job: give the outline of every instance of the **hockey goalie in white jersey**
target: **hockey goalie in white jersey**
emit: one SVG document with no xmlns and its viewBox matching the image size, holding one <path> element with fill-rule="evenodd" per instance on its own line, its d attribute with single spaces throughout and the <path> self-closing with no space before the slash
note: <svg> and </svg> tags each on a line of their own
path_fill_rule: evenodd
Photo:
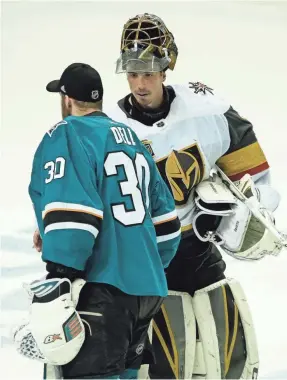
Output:
<svg viewBox="0 0 287 380">
<path fill-rule="evenodd" d="M 270 235 L 268 227 L 273 228 L 272 212 L 278 207 L 279 195 L 269 186 L 269 165 L 254 133 L 252 124 L 237 113 L 228 103 L 216 96 L 215 91 L 199 82 L 190 82 L 185 85 L 164 86 L 167 68 L 173 70 L 177 59 L 178 51 L 173 35 L 159 17 L 150 14 L 136 15 L 124 25 L 121 41 L 121 53 L 117 63 L 116 73 L 126 73 L 131 93 L 119 101 L 115 109 L 106 111 L 114 120 L 124 122 L 134 130 L 153 156 L 160 172 L 173 193 L 182 227 L 182 239 L 178 251 L 167 272 L 170 294 L 153 323 L 152 334 L 152 344 L 156 362 L 149 365 L 149 378 L 180 378 L 233 379 L 257 377 L 259 363 L 255 333 L 247 301 L 240 284 L 236 280 L 224 278 L 225 264 L 219 251 L 239 258 L 253 260 L 261 258 L 267 253 L 279 252 L 282 243 L 280 234 Z M 258 222 L 247 205 L 249 197 L 254 201 L 252 206 L 264 212 L 263 224 Z M 236 188 L 232 182 L 239 181 Z M 251 237 L 249 231 L 255 231 Z"/>
</svg>

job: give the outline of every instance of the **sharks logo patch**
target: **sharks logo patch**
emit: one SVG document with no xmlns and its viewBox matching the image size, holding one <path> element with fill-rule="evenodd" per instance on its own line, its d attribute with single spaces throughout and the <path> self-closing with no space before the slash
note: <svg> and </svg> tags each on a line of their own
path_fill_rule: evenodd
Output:
<svg viewBox="0 0 287 380">
<path fill-rule="evenodd" d="M 48 132 L 47 130 L 47 134 L 51 137 L 53 133 L 59 126 L 68 124 L 67 121 L 63 120 L 62 121 L 58 123 L 51 128 L 50 128 Z"/>
</svg>

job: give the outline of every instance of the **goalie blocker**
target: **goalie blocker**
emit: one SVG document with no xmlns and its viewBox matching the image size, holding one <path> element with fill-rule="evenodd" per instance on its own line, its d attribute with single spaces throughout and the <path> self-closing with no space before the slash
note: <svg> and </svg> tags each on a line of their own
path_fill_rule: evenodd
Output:
<svg viewBox="0 0 287 380">
<path fill-rule="evenodd" d="M 152 331 L 150 335 L 156 360 L 155 364 L 141 366 L 139 378 L 158 379 L 162 378 L 175 379 L 229 379 L 253 379 L 257 378 L 259 362 L 255 332 L 248 304 L 244 293 L 239 283 L 232 279 L 225 279 L 217 283 L 195 292 L 194 298 L 185 293 L 170 291 L 168 297 L 164 302 L 159 313 L 154 318 Z"/>
<path fill-rule="evenodd" d="M 29 285 L 26 285 L 26 289 L 32 301 L 30 308 L 30 312 L 29 319 L 15 329 L 13 336 L 17 351 L 21 354 L 28 358 L 37 360 L 57 366 L 66 364 L 76 357 L 84 342 L 85 338 L 85 328 L 76 308 L 80 292 L 85 283 L 83 279 L 76 279 L 72 284 L 69 279 L 52 278 L 54 279 L 36 281 Z M 50 323 L 45 323 L 48 316 Z"/>
</svg>

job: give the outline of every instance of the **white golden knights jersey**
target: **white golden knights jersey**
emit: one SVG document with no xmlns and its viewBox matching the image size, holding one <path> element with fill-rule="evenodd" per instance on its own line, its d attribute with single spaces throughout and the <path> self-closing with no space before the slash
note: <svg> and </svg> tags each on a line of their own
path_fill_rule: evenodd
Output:
<svg viewBox="0 0 287 380">
<path fill-rule="evenodd" d="M 175 85 L 164 87 L 164 96 L 168 109 L 161 119 L 151 123 L 136 110 L 135 102 L 131 94 L 120 100 L 115 109 L 106 111 L 112 119 L 125 123 L 133 129 L 152 155 L 162 176 L 172 191 L 176 204 L 183 232 L 192 230 L 192 221 L 195 207 L 193 193 L 195 186 L 208 177 L 211 169 L 215 163 L 234 181 L 240 179 L 245 173 L 252 174 L 254 181 L 267 182 L 269 165 L 254 133 L 252 124 L 247 120 L 243 118 L 225 101 L 213 94 L 213 90 L 199 82 L 191 83 L 187 85 Z"/>
</svg>

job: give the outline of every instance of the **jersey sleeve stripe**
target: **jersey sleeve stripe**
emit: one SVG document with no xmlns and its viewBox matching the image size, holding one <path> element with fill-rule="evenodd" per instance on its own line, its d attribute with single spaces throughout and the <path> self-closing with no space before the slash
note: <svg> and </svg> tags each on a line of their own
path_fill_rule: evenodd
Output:
<svg viewBox="0 0 287 380">
<path fill-rule="evenodd" d="M 60 211 L 58 210 L 65 211 L 75 211 L 84 212 L 88 214 L 94 215 L 99 218 L 103 219 L 103 211 L 92 207 L 79 204 L 70 203 L 58 202 L 53 202 L 46 205 L 44 211 L 42 212 L 42 216 L 43 220 L 45 216 L 48 212 L 55 211 Z"/>
<path fill-rule="evenodd" d="M 229 176 L 229 177 L 232 181 L 236 181 L 241 179 L 245 174 L 249 174 L 252 176 L 254 176 L 260 173 L 267 172 L 265 171 L 269 170 L 269 166 L 267 162 L 266 162 L 263 164 L 248 170 L 232 175 Z"/>
<path fill-rule="evenodd" d="M 153 217 L 152 220 L 153 224 L 156 225 L 162 223 L 164 223 L 172 219 L 173 219 L 177 218 L 177 214 L 176 210 L 174 210 L 170 212 L 159 216 Z"/>
<path fill-rule="evenodd" d="M 167 235 L 159 236 L 157 238 L 157 243 L 165 242 L 166 241 L 171 240 L 177 237 L 181 234 L 181 230 L 179 228 L 179 230 L 173 233 Z"/>
<path fill-rule="evenodd" d="M 68 222 L 86 225 L 90 225 L 91 226 L 99 231 L 101 226 L 102 219 L 96 215 L 85 212 L 65 210 L 52 210 L 45 214 L 44 220 L 43 218 L 44 228 L 45 228 L 56 223 L 63 223 Z"/>
<path fill-rule="evenodd" d="M 89 224 L 80 223 L 70 222 L 60 222 L 58 223 L 54 223 L 46 226 L 44 230 L 45 235 L 46 234 L 51 231 L 56 230 L 60 230 L 75 229 L 87 231 L 91 233 L 96 239 L 97 236 L 99 231 L 96 228 Z"/>
<path fill-rule="evenodd" d="M 242 176 L 244 172 L 245 173 L 251 171 L 259 172 L 261 170 L 266 170 L 269 166 L 265 156 L 258 142 L 254 142 L 254 143 L 230 153 L 223 156 L 217 161 L 218 166 L 223 170 L 228 177 Z"/>
<path fill-rule="evenodd" d="M 157 226 L 161 224 L 166 223 L 170 221 L 174 220 L 178 217 L 176 216 L 172 217 L 172 218 L 160 221 L 161 222 L 154 223 L 154 226 Z"/>
<path fill-rule="evenodd" d="M 155 225 L 155 228 L 157 237 L 162 236 L 168 235 L 174 233 L 178 231 L 181 231 L 181 227 L 179 219 L 177 217 L 173 219 L 160 224 Z"/>
</svg>

